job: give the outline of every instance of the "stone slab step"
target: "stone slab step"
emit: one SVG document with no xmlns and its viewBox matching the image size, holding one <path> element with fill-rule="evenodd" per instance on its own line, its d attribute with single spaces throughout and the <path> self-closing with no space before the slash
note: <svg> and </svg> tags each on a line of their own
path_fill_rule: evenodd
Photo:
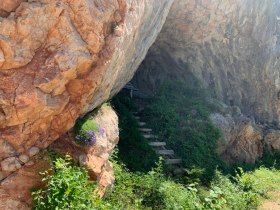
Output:
<svg viewBox="0 0 280 210">
<path fill-rule="evenodd" d="M 139 126 L 141 126 L 141 127 L 146 125 L 146 123 L 144 122 L 138 122 Z"/>
<path fill-rule="evenodd" d="M 166 146 L 166 142 L 150 142 L 149 145 L 155 147 L 157 147 Z"/>
<path fill-rule="evenodd" d="M 150 128 L 139 128 L 139 131 L 144 132 L 152 132 L 152 129 Z"/>
<path fill-rule="evenodd" d="M 165 162 L 167 165 L 177 164 L 181 164 L 182 162 L 182 160 L 180 159 L 166 159 Z"/>
<path fill-rule="evenodd" d="M 158 137 L 158 136 L 150 134 L 143 134 L 143 137 L 147 139 L 157 139 Z"/>
<path fill-rule="evenodd" d="M 137 116 L 133 117 L 137 120 L 140 120 L 140 117 Z"/>
<path fill-rule="evenodd" d="M 160 155 L 174 155 L 174 153 L 175 155 L 174 150 L 159 150 L 156 152 Z"/>
<path fill-rule="evenodd" d="M 181 175 L 185 173 L 185 171 L 183 170 L 184 169 L 178 168 L 174 170 L 173 173 L 175 175 Z"/>
</svg>

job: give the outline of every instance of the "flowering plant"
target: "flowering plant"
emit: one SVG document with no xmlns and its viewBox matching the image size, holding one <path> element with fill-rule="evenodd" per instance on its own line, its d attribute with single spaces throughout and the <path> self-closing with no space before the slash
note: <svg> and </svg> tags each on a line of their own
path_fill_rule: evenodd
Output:
<svg viewBox="0 0 280 210">
<path fill-rule="evenodd" d="M 75 138 L 77 143 L 83 146 L 90 146 L 95 144 L 97 140 L 98 131 L 102 138 L 106 137 L 105 136 L 105 129 L 99 126 L 91 116 L 83 119 L 79 119 L 76 124 L 74 130 L 75 134 L 76 134 Z"/>
<path fill-rule="evenodd" d="M 88 132 L 84 134 L 80 134 L 76 135 L 76 139 L 79 144 L 84 145 L 93 145 L 96 141 L 97 140 L 96 136 L 95 131 L 88 131 Z"/>
</svg>

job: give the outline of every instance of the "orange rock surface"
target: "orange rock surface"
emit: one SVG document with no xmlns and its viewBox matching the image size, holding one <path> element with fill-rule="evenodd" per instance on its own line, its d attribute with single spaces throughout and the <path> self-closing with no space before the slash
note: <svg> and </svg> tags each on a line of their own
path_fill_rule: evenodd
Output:
<svg viewBox="0 0 280 210">
<path fill-rule="evenodd" d="M 24 182 L 28 179 L 18 175 L 21 171 L 25 171 L 28 164 L 28 160 L 40 150 L 47 147 L 73 127 L 77 118 L 100 105 L 118 92 L 131 78 L 161 29 L 173 0 L 153 0 L 149 1 L 135 0 L 39 0 L 26 1 L 22 0 L 1 0 L 0 7 L 0 185 L 0 209 L 25 209 L 27 205 L 19 203 L 22 198 L 17 197 L 11 197 L 2 184 L 9 183 L 11 189 L 18 189 L 18 178 Z M 99 164 L 99 175 L 104 167 L 111 171 L 107 156 L 101 160 L 90 155 L 92 159 L 90 164 Z M 36 167 L 33 174 L 37 174 Z M 101 183 L 107 183 L 104 179 Z M 10 178 L 15 175 L 15 179 Z"/>
</svg>

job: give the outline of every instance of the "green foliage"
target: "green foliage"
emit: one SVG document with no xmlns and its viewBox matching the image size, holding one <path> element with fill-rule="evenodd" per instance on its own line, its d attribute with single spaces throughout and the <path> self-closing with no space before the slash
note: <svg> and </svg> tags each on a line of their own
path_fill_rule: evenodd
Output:
<svg viewBox="0 0 280 210">
<path fill-rule="evenodd" d="M 133 110 L 135 109 L 130 98 L 123 93 L 119 93 L 112 101 L 112 104 L 116 111 L 119 117 L 120 139 L 118 146 L 119 150 L 118 154 L 120 159 L 126 164 L 127 168 L 133 171 L 141 171 L 143 172 L 151 170 L 151 168 L 155 167 L 155 163 L 158 162 L 158 157 L 156 154 L 148 144 L 148 142 L 141 134 L 138 129 L 138 125 L 135 119 L 132 114 Z"/>
<path fill-rule="evenodd" d="M 85 145 L 91 145 L 95 143 L 96 139 L 96 132 L 99 131 L 99 127 L 91 115 L 89 115 L 83 118 L 79 118 L 76 123 L 74 129 L 75 139 L 77 143 L 84 146 Z"/>
<path fill-rule="evenodd" d="M 257 193 L 250 191 L 246 191 L 243 186 L 238 179 L 236 185 L 227 177 L 222 174 L 216 170 L 215 177 L 211 183 L 209 194 L 205 199 L 205 208 L 208 209 L 239 210 L 256 209 L 259 203 L 259 196 Z"/>
<path fill-rule="evenodd" d="M 271 191 L 280 191 L 280 171 L 274 168 L 270 168 L 260 167 L 253 171 L 248 172 L 244 172 L 240 167 L 237 175 L 238 179 L 242 185 L 245 190 L 254 192 L 259 194 L 263 196 L 263 197 L 267 197 L 267 193 Z"/>
<path fill-rule="evenodd" d="M 208 95 L 206 91 L 197 87 L 193 88 L 179 82 L 175 83 L 168 83 L 164 85 L 157 95 L 151 102 L 149 106 L 145 111 L 147 121 L 152 128 L 159 134 L 160 138 L 165 140 L 167 142 L 168 146 L 175 150 L 178 156 L 182 157 L 185 168 L 200 168 L 204 171 L 204 175 L 200 177 L 204 182 L 209 182 L 214 175 L 216 167 L 224 167 L 224 164 L 217 155 L 215 151 L 217 147 L 216 145 L 218 140 L 221 136 L 220 131 L 212 125 L 211 121 L 208 119 L 211 110 L 215 108 L 206 101 Z"/>
<path fill-rule="evenodd" d="M 279 170 L 280 168 L 280 153 L 276 151 L 268 151 L 267 148 L 264 148 L 262 158 L 258 160 L 257 160 L 255 164 L 241 163 L 239 163 L 233 164 L 224 168 L 223 172 L 229 174 L 235 175 L 236 173 L 237 170 L 238 172 L 241 168 L 244 172 L 246 172 L 254 171 L 260 168 L 277 169 Z"/>
<path fill-rule="evenodd" d="M 255 192 L 251 190 L 247 191 L 239 179 L 242 177 L 237 177 L 235 182 L 231 181 L 227 176 L 222 175 L 219 171 L 215 171 L 215 174 L 209 188 L 207 188 L 197 183 L 188 184 L 186 185 L 178 183 L 171 179 L 164 176 L 161 162 L 151 171 L 146 173 L 134 172 L 129 171 L 119 160 L 116 155 L 113 161 L 116 178 L 115 187 L 108 195 L 103 202 L 114 206 L 114 209 L 145 209 L 186 210 L 184 209 L 193 210 L 239 210 L 256 209 L 259 202 L 259 195 Z"/>
<path fill-rule="evenodd" d="M 261 160 L 256 163 L 256 165 L 257 167 L 264 166 L 267 168 L 269 168 L 280 169 L 280 152 L 276 151 L 268 151 L 267 148 L 264 148 L 263 156 L 262 156 Z"/>
<path fill-rule="evenodd" d="M 165 177 L 162 172 L 158 173 L 142 171 L 141 173 L 130 171 L 123 165 L 117 170 L 116 185 L 109 197 L 109 202 L 112 203 L 120 209 L 168 209 L 231 210 L 256 209 L 259 204 L 261 196 L 265 196 L 267 191 L 274 189 L 272 185 L 279 185 L 276 174 L 277 169 L 261 169 L 261 172 L 257 170 L 253 172 L 241 172 L 236 177 L 223 175 L 217 169 L 222 170 L 224 174 L 229 172 L 233 175 L 237 166 L 230 166 L 225 164 L 217 155 L 215 151 L 217 142 L 221 135 L 220 131 L 214 127 L 209 119 L 209 114 L 220 109 L 207 101 L 208 93 L 204 90 L 197 88 L 186 87 L 178 82 L 177 84 L 166 84 L 152 101 L 141 117 L 152 127 L 155 133 L 159 134 L 160 138 L 168 143 L 169 147 L 173 148 L 179 156 L 183 158 L 186 170 L 186 175 L 178 181 Z M 142 149 L 147 146 L 147 142 L 141 140 L 141 135 L 137 129 L 137 125 L 131 114 L 135 108 L 133 103 L 137 103 L 124 95 L 120 94 L 114 99 L 113 103 L 119 114 L 122 130 L 121 137 L 126 140 L 120 143 L 121 154 L 119 158 L 129 165 L 129 169 L 136 169 L 132 166 L 137 166 L 137 171 L 141 171 L 142 164 L 147 162 L 143 154 L 148 157 L 151 151 Z M 272 155 L 265 153 L 263 159 L 257 165 L 278 165 L 278 162 L 272 161 L 277 159 L 277 154 Z M 252 165 L 243 165 L 246 170 L 250 170 L 254 169 Z M 265 173 L 269 174 L 269 181 L 265 179 Z M 273 172 L 273 176 L 267 171 Z M 116 169 L 120 166 L 115 164 Z"/>
<path fill-rule="evenodd" d="M 185 188 L 182 184 L 177 184 L 173 181 L 165 177 L 164 176 L 161 162 L 151 171 L 147 173 L 139 172 L 131 172 L 126 169 L 125 165 L 121 164 L 114 160 L 114 167 L 116 178 L 115 186 L 111 193 L 105 198 L 105 202 L 113 203 L 117 209 L 164 209 L 200 209 L 199 206 L 202 206 L 200 199 L 197 194 L 197 190 L 194 188 Z M 187 208 L 189 207 L 196 207 L 194 208 Z"/>
<path fill-rule="evenodd" d="M 164 209 L 162 205 L 163 201 L 161 196 L 158 190 L 160 185 L 163 181 L 163 177 L 159 171 L 161 166 L 147 173 L 133 172 L 128 171 L 124 165 L 114 162 L 114 169 L 116 178 L 114 190 L 105 198 L 105 201 L 112 203 L 120 209 Z"/>
<path fill-rule="evenodd" d="M 70 158 L 66 157 L 65 159 L 61 158 L 57 158 L 54 160 L 53 173 L 46 172 L 44 173 L 45 177 L 43 180 L 47 183 L 45 187 L 37 190 L 33 192 L 33 201 L 35 210 L 49 210 L 47 209 L 56 210 L 67 210 L 71 209 L 76 210 L 82 210 L 93 209 L 93 205 L 94 201 L 93 196 L 94 184 L 88 180 L 87 170 L 74 166 L 72 166 L 72 162 Z"/>
<path fill-rule="evenodd" d="M 187 188 L 180 184 L 171 181 L 167 181 L 162 183 L 159 189 L 159 190 L 163 196 L 164 206 L 165 204 L 165 209 L 170 210 L 183 210 L 187 209 L 192 210 L 199 210 L 204 209 L 204 208 L 203 204 L 199 197 L 197 191 L 198 193 L 197 188 L 193 185 L 189 185 Z"/>
<path fill-rule="evenodd" d="M 260 167 L 254 170 L 249 164 L 243 167 L 250 171 L 244 171 L 240 168 L 235 176 L 227 176 L 221 173 L 217 169 L 225 169 L 225 165 L 215 153 L 216 144 L 221 135 L 219 131 L 213 126 L 208 118 L 210 111 L 216 108 L 206 102 L 207 92 L 200 89 L 185 87 L 179 83 L 174 86 L 166 84 L 145 112 L 147 120 L 152 128 L 183 158 L 186 169 L 186 176 L 179 180 L 176 180 L 166 176 L 163 172 L 162 162 L 148 144 L 147 140 L 142 137 L 138 129 L 138 125 L 131 113 L 135 109 L 130 98 L 125 96 L 121 92 L 113 101 L 113 105 L 118 112 L 120 123 L 120 134 L 119 153 L 114 154 L 112 160 L 116 177 L 114 186 L 102 200 L 92 195 L 96 185 L 88 180 L 88 176 L 85 169 L 77 167 L 71 159 L 62 157 L 54 153 L 49 153 L 53 163 L 53 173 L 44 172 L 46 184 L 44 188 L 34 191 L 33 195 L 34 209 L 42 210 L 49 209 L 121 210 L 125 209 L 144 210 L 238 210 L 256 209 L 262 196 L 266 198 L 268 191 L 280 191 L 280 178 L 279 163 L 275 161 L 280 154 L 264 154 L 264 158 L 257 165 L 275 166 L 271 168 Z M 75 130 L 76 134 L 88 133 L 90 131 L 98 131 L 99 127 L 90 116 L 78 121 Z M 230 167 L 229 171 L 233 171 L 235 167 Z"/>
<path fill-rule="evenodd" d="M 74 128 L 74 132 L 77 134 L 85 134 L 89 131 L 98 131 L 98 126 L 96 122 L 94 121 L 93 117 L 89 115 L 90 116 L 87 116 L 83 118 L 79 118 L 76 123 Z"/>
<path fill-rule="evenodd" d="M 233 179 L 220 173 L 219 171 L 215 171 L 214 176 L 208 187 L 195 182 L 187 184 L 178 183 L 170 178 L 164 177 L 161 160 L 155 168 L 148 172 L 130 172 L 115 153 L 113 158 L 113 162 L 116 179 L 114 187 L 103 200 L 96 198 L 93 194 L 95 186 L 92 182 L 88 181 L 88 176 L 85 169 L 74 166 L 73 161 L 69 158 L 66 159 L 52 153 L 51 156 L 54 162 L 53 173 L 45 173 L 45 180 L 47 184 L 44 188 L 37 190 L 33 193 L 34 209 L 44 210 L 47 209 L 65 209 L 118 210 L 127 209 L 144 210 L 155 210 L 159 209 L 166 210 L 239 210 L 256 209 L 259 203 L 260 195 L 264 195 L 269 191 L 280 190 L 280 171 L 275 169 L 270 169 L 262 167 L 252 172 L 245 172 L 240 169 L 238 175 Z"/>
</svg>

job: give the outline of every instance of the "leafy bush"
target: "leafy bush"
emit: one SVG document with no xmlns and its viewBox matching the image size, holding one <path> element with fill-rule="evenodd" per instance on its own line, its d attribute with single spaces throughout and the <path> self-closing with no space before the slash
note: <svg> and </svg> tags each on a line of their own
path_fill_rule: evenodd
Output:
<svg viewBox="0 0 280 210">
<path fill-rule="evenodd" d="M 190 169 L 194 167 L 199 168 L 204 171 L 204 175 L 199 177 L 204 183 L 209 182 L 213 177 L 215 173 L 215 169 L 218 167 L 222 168 L 225 164 L 223 162 L 218 156 L 215 151 L 217 147 L 217 142 L 221 135 L 220 131 L 214 127 L 209 118 L 210 111 L 215 109 L 212 104 L 207 102 L 207 92 L 199 87 L 189 87 L 185 84 L 173 82 L 174 83 L 167 83 L 163 86 L 144 112 L 146 116 L 146 120 L 153 129 L 158 133 L 160 138 L 167 142 L 168 146 L 175 150 L 178 156 L 182 157 L 185 167 Z"/>
<path fill-rule="evenodd" d="M 72 166 L 71 160 L 69 157 L 65 159 L 61 158 L 54 159 L 53 173 L 49 175 L 49 172 L 44 172 L 45 178 L 42 180 L 46 182 L 46 186 L 33 192 L 33 201 L 35 210 L 49 210 L 47 209 L 68 210 L 70 209 L 75 210 L 92 210 L 93 208 L 94 199 L 93 196 L 94 184 L 88 180 L 88 175 L 85 169 L 74 166 Z"/>
<path fill-rule="evenodd" d="M 44 179 L 47 183 L 45 187 L 34 192 L 33 193 L 34 210 L 58 209 L 61 210 L 65 209 L 98 210 L 144 209 L 147 210 L 159 209 L 168 210 L 182 210 L 186 209 L 191 210 L 235 210 L 256 209 L 259 200 L 259 196 L 255 189 L 247 187 L 246 181 L 251 174 L 244 173 L 237 176 L 235 184 L 227 177 L 216 171 L 213 180 L 208 188 L 197 183 L 188 184 L 186 185 L 178 183 L 170 178 L 165 177 L 162 170 L 162 162 L 158 163 L 156 168 L 147 173 L 139 172 L 131 172 L 120 161 L 117 155 L 114 155 L 113 162 L 116 179 L 114 188 L 107 193 L 106 197 L 102 200 L 94 196 L 93 192 L 95 188 L 95 184 L 88 180 L 88 176 L 86 170 L 73 165 L 73 162 L 68 158 L 54 157 L 53 173 L 51 174 L 46 172 Z M 275 176 L 278 175 L 279 171 L 272 173 L 275 180 L 270 183 L 279 184 L 279 179 Z M 256 172 L 253 182 L 258 178 L 264 176 Z M 267 172 L 262 169 L 262 173 Z"/>
<path fill-rule="evenodd" d="M 132 113 L 135 108 L 132 103 L 131 99 L 121 92 L 112 100 L 112 104 L 116 111 L 119 117 L 120 139 L 118 145 L 119 151 L 118 155 L 124 164 L 125 163 L 126 167 L 132 171 L 146 172 L 150 171 L 154 166 L 155 168 L 155 163 L 158 162 L 159 158 L 154 151 L 148 144 L 148 142 L 141 134 L 138 128 L 138 124 L 134 117 L 133 117 Z"/>
<path fill-rule="evenodd" d="M 264 197 L 267 197 L 267 193 L 270 191 L 280 191 L 280 171 L 274 168 L 270 168 L 260 167 L 256 169 L 256 170 L 248 172 L 244 172 L 241 168 L 239 168 L 239 172 L 237 175 L 237 177 L 243 187 L 246 191 L 251 191 L 259 194 Z"/>
<path fill-rule="evenodd" d="M 164 180 L 161 170 L 162 166 L 160 165 L 155 169 L 147 173 L 134 172 L 130 172 L 123 164 L 118 162 L 115 159 L 114 164 L 114 171 L 116 176 L 115 185 L 112 191 L 107 194 L 109 195 L 105 198 L 105 202 L 109 202 L 119 209 L 164 209 L 163 202 L 161 195 L 158 190 L 160 185 Z"/>
<path fill-rule="evenodd" d="M 205 208 L 208 209 L 239 210 L 256 209 L 259 203 L 259 196 L 257 193 L 250 191 L 246 191 L 240 183 L 239 181 L 235 184 L 227 177 L 222 174 L 216 170 L 215 177 L 211 183 L 209 194 L 205 199 Z"/>
<path fill-rule="evenodd" d="M 189 185 L 187 188 L 180 184 L 171 181 L 167 181 L 162 183 L 159 190 L 163 196 L 164 206 L 165 204 L 165 209 L 170 210 L 186 210 L 184 209 L 193 210 L 200 210 L 204 208 L 203 204 L 198 195 L 196 187 L 193 185 Z"/>
</svg>

